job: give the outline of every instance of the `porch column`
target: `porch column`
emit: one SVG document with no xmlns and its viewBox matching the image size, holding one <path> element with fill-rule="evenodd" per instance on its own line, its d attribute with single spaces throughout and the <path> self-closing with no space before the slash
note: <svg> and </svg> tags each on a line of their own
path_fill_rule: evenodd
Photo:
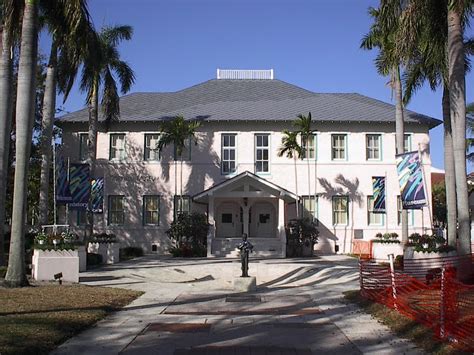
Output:
<svg viewBox="0 0 474 355">
<path fill-rule="evenodd" d="M 282 257 L 286 257 L 286 242 L 285 221 L 285 205 L 284 200 L 280 198 L 278 201 L 278 233 L 281 243 L 281 255 Z"/>
<path fill-rule="evenodd" d="M 247 234 L 248 237 L 249 235 L 249 213 L 250 207 L 248 206 L 242 206 L 243 216 L 243 233 Z"/>
<path fill-rule="evenodd" d="M 207 257 L 210 257 L 212 252 L 212 242 L 215 237 L 215 229 L 214 208 L 214 198 L 211 194 L 209 197 L 208 210 L 208 216 L 209 230 L 207 236 Z"/>
</svg>

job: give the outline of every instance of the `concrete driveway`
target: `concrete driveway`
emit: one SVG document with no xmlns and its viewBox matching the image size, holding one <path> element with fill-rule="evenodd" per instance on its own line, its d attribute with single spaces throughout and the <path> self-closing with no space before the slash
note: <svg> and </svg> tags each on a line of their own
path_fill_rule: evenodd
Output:
<svg viewBox="0 0 474 355">
<path fill-rule="evenodd" d="M 387 328 L 343 300 L 343 291 L 358 289 L 357 259 L 341 256 L 324 256 L 319 258 L 297 259 L 277 259 L 251 260 L 249 274 L 257 277 L 257 292 L 242 294 L 232 291 L 232 280 L 240 275 L 240 261 L 228 259 L 176 259 L 165 257 L 147 256 L 81 274 L 81 284 L 124 288 L 145 291 L 144 295 L 122 310 L 111 315 L 91 329 L 84 332 L 60 346 L 54 353 L 59 354 L 307 354 L 418 354 L 422 352 L 408 341 L 395 337 Z"/>
</svg>

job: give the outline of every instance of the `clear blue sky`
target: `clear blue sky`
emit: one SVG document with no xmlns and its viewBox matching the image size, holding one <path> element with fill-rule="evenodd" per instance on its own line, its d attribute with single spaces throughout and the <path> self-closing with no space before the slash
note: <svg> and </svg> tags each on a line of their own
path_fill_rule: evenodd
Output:
<svg viewBox="0 0 474 355">
<path fill-rule="evenodd" d="M 128 24 L 134 28 L 133 41 L 121 43 L 120 49 L 123 59 L 129 62 L 136 74 L 136 83 L 131 91 L 172 91 L 179 90 L 215 77 L 217 68 L 246 69 L 262 69 L 273 68 L 277 78 L 316 92 L 355 92 L 391 103 L 391 89 L 386 85 L 388 78 L 378 76 L 373 64 L 375 53 L 359 50 L 361 37 L 368 31 L 371 22 L 366 10 L 370 6 L 377 6 L 379 1 L 359 0 L 155 0 L 89 0 L 89 6 L 97 30 L 104 25 Z M 423 88 L 414 98 L 408 108 L 441 119 L 441 92 L 432 93 L 428 88 Z M 431 143 L 433 166 L 443 168 L 442 126 L 431 131 Z M 84 95 L 75 87 L 64 107 L 68 111 L 74 111 L 84 106 Z M 466 77 L 468 101 L 474 101 L 473 74 Z M 49 53 L 48 42 L 43 35 L 40 46 L 43 53 Z"/>
</svg>

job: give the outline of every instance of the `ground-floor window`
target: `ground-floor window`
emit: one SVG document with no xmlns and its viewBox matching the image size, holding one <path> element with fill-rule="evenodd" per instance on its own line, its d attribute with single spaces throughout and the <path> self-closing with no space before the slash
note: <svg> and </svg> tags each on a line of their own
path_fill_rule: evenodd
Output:
<svg viewBox="0 0 474 355">
<path fill-rule="evenodd" d="M 143 197 L 143 225 L 159 225 L 160 219 L 160 196 L 156 195 L 147 195 Z"/>
<path fill-rule="evenodd" d="M 125 212 L 124 209 L 124 196 L 118 195 L 110 195 L 108 199 L 108 225 L 123 225 L 124 223 Z"/>
<path fill-rule="evenodd" d="M 379 226 L 384 224 L 384 221 L 385 213 L 375 213 L 374 210 L 374 200 L 373 196 L 368 196 L 367 199 L 367 203 L 368 223 L 370 225 L 379 225 Z"/>
<path fill-rule="evenodd" d="M 174 202 L 174 215 L 175 217 L 183 213 L 190 213 L 191 211 L 191 197 L 187 195 L 183 195 L 182 197 L 179 195 L 175 195 Z"/>
<path fill-rule="evenodd" d="M 77 210 L 77 217 L 76 221 L 78 226 L 82 226 L 87 225 L 87 211 L 85 210 Z"/>
<path fill-rule="evenodd" d="M 402 204 L 401 197 L 399 196 L 397 196 L 397 208 L 398 206 L 397 221 L 398 225 L 401 225 L 402 213 Z M 414 217 L 413 212 L 414 214 L 414 210 L 407 210 L 408 212 L 408 225 L 411 226 L 412 226 L 414 221 L 413 222 Z"/>
<path fill-rule="evenodd" d="M 336 225 L 347 225 L 348 221 L 348 196 L 335 196 L 332 198 L 333 220 L 333 224 Z"/>
<path fill-rule="evenodd" d="M 303 217 L 306 218 L 311 219 L 313 222 L 318 223 L 318 197 L 316 196 L 302 196 L 303 208 Z"/>
</svg>

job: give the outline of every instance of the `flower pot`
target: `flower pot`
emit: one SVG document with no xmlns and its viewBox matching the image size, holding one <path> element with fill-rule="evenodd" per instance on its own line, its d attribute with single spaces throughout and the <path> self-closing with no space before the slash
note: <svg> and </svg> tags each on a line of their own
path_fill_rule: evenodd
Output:
<svg viewBox="0 0 474 355">
<path fill-rule="evenodd" d="M 45 240 L 38 240 L 38 244 L 40 245 L 44 245 L 45 244 Z"/>
</svg>

